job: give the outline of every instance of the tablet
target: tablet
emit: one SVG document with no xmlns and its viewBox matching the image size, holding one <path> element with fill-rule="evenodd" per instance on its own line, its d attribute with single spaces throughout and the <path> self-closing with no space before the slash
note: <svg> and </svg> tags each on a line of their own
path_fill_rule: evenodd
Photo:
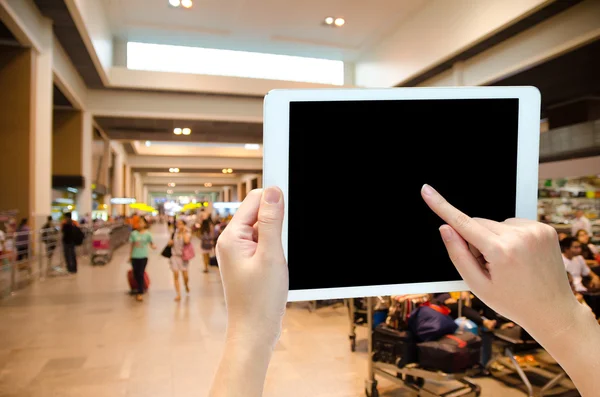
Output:
<svg viewBox="0 0 600 397">
<path fill-rule="evenodd" d="M 469 289 L 449 259 L 438 230 L 443 221 L 425 205 L 420 193 L 423 183 L 431 184 L 454 205 L 470 216 L 502 221 L 513 216 L 537 220 L 538 163 L 540 126 L 540 93 L 535 87 L 447 87 L 439 88 L 340 89 L 274 90 L 266 95 L 264 103 L 263 186 L 277 185 L 283 190 L 286 207 L 282 234 L 284 250 L 289 269 L 289 301 L 296 301 L 457 291 Z"/>
</svg>

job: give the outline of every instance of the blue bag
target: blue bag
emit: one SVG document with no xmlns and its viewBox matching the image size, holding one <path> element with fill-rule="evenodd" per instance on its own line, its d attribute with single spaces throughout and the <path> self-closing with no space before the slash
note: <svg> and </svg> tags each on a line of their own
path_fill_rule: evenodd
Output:
<svg viewBox="0 0 600 397">
<path fill-rule="evenodd" d="M 454 334 L 458 328 L 458 326 L 448 314 L 444 314 L 443 308 L 432 304 L 427 304 L 418 307 L 410 316 L 408 320 L 408 324 L 409 328 L 414 334 L 420 342 L 432 341 L 437 340 L 446 335 Z"/>
</svg>

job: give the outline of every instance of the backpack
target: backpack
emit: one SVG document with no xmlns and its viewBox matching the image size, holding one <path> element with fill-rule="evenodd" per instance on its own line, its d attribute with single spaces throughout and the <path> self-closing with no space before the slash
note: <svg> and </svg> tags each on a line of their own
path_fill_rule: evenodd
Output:
<svg viewBox="0 0 600 397">
<path fill-rule="evenodd" d="M 77 246 L 79 246 L 83 244 L 84 238 L 85 236 L 83 232 L 80 227 L 76 226 L 77 225 L 72 225 L 73 227 L 73 232 L 74 244 Z"/>
</svg>

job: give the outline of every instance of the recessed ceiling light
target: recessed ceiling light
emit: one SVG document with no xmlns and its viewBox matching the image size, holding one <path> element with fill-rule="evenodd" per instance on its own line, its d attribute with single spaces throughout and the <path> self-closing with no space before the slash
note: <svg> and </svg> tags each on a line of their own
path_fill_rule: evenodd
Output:
<svg viewBox="0 0 600 397">
<path fill-rule="evenodd" d="M 180 128 L 174 128 L 174 130 L 173 131 L 175 135 L 181 135 L 182 133 L 182 129 Z"/>
<path fill-rule="evenodd" d="M 173 7 L 179 7 L 181 3 L 181 1 L 179 0 L 169 0 L 169 5 Z"/>
<path fill-rule="evenodd" d="M 173 173 L 177 173 L 180 172 L 180 169 L 178 168 L 169 168 L 169 172 Z"/>
<path fill-rule="evenodd" d="M 212 187 L 212 183 L 205 183 L 204 186 L 207 187 Z"/>
<path fill-rule="evenodd" d="M 188 9 L 192 7 L 193 3 L 193 1 L 191 0 L 181 0 L 181 4 L 184 8 L 188 8 Z"/>
<path fill-rule="evenodd" d="M 234 171 L 230 168 L 228 168 L 227 171 L 227 173 L 231 173 Z"/>
<path fill-rule="evenodd" d="M 146 147 L 150 147 L 151 145 L 151 141 L 145 141 L 145 145 Z"/>
<path fill-rule="evenodd" d="M 167 190 L 167 194 L 172 194 L 173 192 L 173 190 Z"/>
<path fill-rule="evenodd" d="M 345 20 L 342 18 L 336 18 L 334 22 L 335 25 L 339 27 L 343 26 L 345 24 Z"/>
<path fill-rule="evenodd" d="M 332 17 L 326 17 L 324 21 L 326 23 L 324 24 L 330 25 L 334 23 L 334 18 Z"/>
<path fill-rule="evenodd" d="M 245 144 L 244 147 L 247 150 L 258 150 L 260 149 L 260 145 L 258 144 Z"/>
<path fill-rule="evenodd" d="M 183 128 L 182 131 L 183 135 L 190 135 L 191 133 L 191 129 L 189 128 Z"/>
<path fill-rule="evenodd" d="M 227 169 L 222 169 L 222 173 L 227 173 Z"/>
<path fill-rule="evenodd" d="M 174 183 L 168 183 L 168 186 L 170 187 L 174 187 L 177 185 Z"/>
</svg>

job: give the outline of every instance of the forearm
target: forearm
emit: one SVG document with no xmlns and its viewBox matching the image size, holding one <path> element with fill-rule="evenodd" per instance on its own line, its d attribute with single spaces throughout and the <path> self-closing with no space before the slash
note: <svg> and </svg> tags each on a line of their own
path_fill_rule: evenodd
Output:
<svg viewBox="0 0 600 397">
<path fill-rule="evenodd" d="M 552 324 L 555 329 L 555 333 L 548 330 L 539 331 L 532 329 L 530 333 L 554 358 L 567 373 L 574 383 L 583 397 L 596 396 L 600 387 L 600 377 L 594 376 L 600 367 L 600 327 L 592 312 L 585 306 L 577 302 L 577 305 L 573 307 L 570 318 L 565 321 L 558 321 Z"/>
<path fill-rule="evenodd" d="M 265 378 L 273 350 L 273 343 L 269 343 L 268 338 L 261 339 L 259 334 L 258 338 L 228 337 L 211 389 L 209 393 L 209 397 L 258 397 L 262 396 Z"/>
</svg>

